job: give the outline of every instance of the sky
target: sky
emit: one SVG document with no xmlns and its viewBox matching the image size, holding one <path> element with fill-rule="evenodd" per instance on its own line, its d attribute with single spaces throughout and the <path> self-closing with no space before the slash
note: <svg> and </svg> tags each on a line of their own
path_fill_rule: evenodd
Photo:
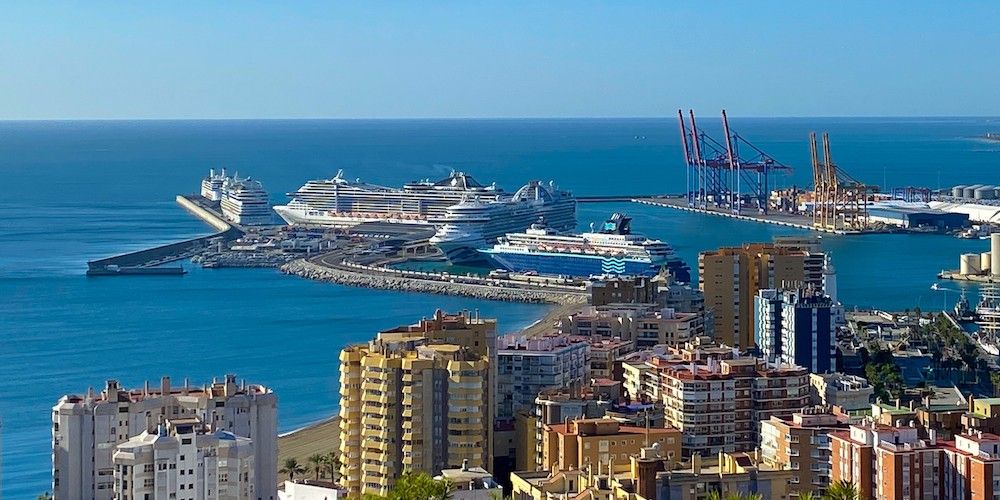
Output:
<svg viewBox="0 0 1000 500">
<path fill-rule="evenodd" d="M 0 1 L 0 119 L 608 117 L 668 117 L 679 108 L 714 110 L 724 107 L 737 116 L 1000 116 L 1000 9 L 995 2 L 882 1 L 784 2 L 598 1 L 311 2 L 235 1 L 194 2 Z"/>
</svg>

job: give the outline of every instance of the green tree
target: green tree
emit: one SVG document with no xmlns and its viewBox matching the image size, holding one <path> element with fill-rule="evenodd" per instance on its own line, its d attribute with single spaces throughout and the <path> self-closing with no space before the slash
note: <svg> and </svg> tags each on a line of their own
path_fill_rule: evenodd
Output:
<svg viewBox="0 0 1000 500">
<path fill-rule="evenodd" d="M 799 493 L 798 500 L 818 500 L 821 498 L 815 494 L 811 491 L 805 491 Z"/>
<path fill-rule="evenodd" d="M 298 474 L 300 475 L 306 472 L 306 468 L 301 465 L 296 458 L 287 458 L 284 462 L 282 469 L 279 470 L 279 473 L 284 474 L 288 474 L 289 480 L 294 480 L 295 475 Z"/>
<path fill-rule="evenodd" d="M 310 465 L 310 467 L 315 473 L 315 479 L 319 480 L 323 471 L 324 467 L 323 461 L 324 457 L 322 454 L 317 453 L 310 455 L 307 459 Z"/>
<path fill-rule="evenodd" d="M 859 500 L 860 496 L 856 486 L 852 483 L 843 480 L 839 480 L 831 484 L 824 497 L 825 500 Z"/>
<path fill-rule="evenodd" d="M 47 491 L 46 492 L 37 496 L 37 500 L 53 500 L 54 497 Z"/>
<path fill-rule="evenodd" d="M 393 488 L 388 495 L 388 500 L 407 500 L 412 499 L 445 500 L 450 499 L 451 485 L 444 481 L 435 480 L 428 474 L 424 472 L 419 472 L 407 471 L 397 480 Z"/>
</svg>

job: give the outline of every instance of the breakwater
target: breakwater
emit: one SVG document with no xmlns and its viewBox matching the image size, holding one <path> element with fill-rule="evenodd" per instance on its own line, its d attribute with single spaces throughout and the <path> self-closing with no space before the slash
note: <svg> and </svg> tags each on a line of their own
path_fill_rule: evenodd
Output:
<svg viewBox="0 0 1000 500">
<path fill-rule="evenodd" d="M 190 197 L 177 195 L 177 203 L 217 229 L 218 233 L 109 257 L 88 262 L 88 275 L 169 274 L 177 273 L 151 272 L 144 272 L 144 270 L 168 263 L 193 257 L 203 251 L 208 245 L 210 241 L 219 238 L 223 241 L 231 241 L 239 238 L 244 233 L 240 228 L 230 225 L 219 215 L 200 205 Z"/>
<path fill-rule="evenodd" d="M 298 259 L 280 267 L 282 272 L 310 279 L 330 282 L 345 285 L 392 290 L 462 296 L 482 299 L 513 302 L 565 304 L 586 304 L 587 295 L 584 289 L 577 287 L 548 286 L 550 287 L 516 285 L 512 283 L 506 286 L 499 281 L 473 277 L 450 277 L 443 274 L 398 270 L 350 264 L 334 267 L 321 265 L 302 259 Z"/>
</svg>

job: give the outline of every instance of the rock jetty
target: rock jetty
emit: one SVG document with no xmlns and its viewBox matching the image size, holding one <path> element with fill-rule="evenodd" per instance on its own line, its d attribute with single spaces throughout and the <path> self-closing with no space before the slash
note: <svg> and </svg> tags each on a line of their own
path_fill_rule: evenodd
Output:
<svg viewBox="0 0 1000 500">
<path fill-rule="evenodd" d="M 549 290 L 537 288 L 493 286 L 484 284 L 461 283 L 443 279 L 424 279 L 364 269 L 323 266 L 300 258 L 279 267 L 283 273 L 310 279 L 352 286 L 381 289 L 461 296 L 500 301 L 535 303 L 568 304 L 586 304 L 586 295 L 583 291 Z"/>
</svg>

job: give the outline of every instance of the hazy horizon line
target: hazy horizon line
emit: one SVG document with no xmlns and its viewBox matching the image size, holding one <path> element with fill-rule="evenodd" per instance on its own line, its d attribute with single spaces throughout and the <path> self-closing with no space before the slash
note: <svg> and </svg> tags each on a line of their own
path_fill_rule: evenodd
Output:
<svg viewBox="0 0 1000 500">
<path fill-rule="evenodd" d="M 130 122 L 229 121 L 509 121 L 528 120 L 551 121 L 588 120 L 677 120 L 677 115 L 651 116 L 580 116 L 462 116 L 450 117 L 446 116 L 436 117 L 432 116 L 420 117 L 150 117 L 74 118 L 0 118 L 0 123 L 31 122 Z M 1000 119 L 999 115 L 729 115 L 734 119 Z M 715 114 L 699 114 L 695 115 L 708 119 L 715 118 Z"/>
</svg>

